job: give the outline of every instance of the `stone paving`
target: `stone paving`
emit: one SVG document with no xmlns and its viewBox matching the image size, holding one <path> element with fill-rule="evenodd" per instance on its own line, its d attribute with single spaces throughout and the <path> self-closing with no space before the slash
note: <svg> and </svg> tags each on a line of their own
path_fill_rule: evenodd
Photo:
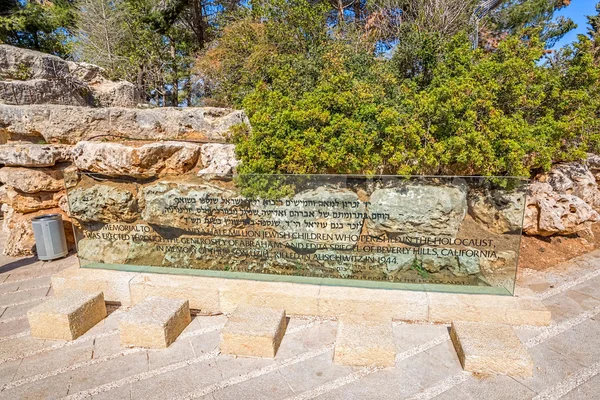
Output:
<svg viewBox="0 0 600 400">
<path fill-rule="evenodd" d="M 219 335 L 227 316 L 197 316 L 181 335 L 168 349 L 154 350 L 120 347 L 117 322 L 128 312 L 125 308 L 110 308 L 106 319 L 73 342 L 39 340 L 30 336 L 26 312 L 52 294 L 50 275 L 77 264 L 75 255 L 53 262 L 42 262 L 33 257 L 17 259 L 0 256 L 0 399 L 244 399 L 408 399 L 412 400 L 447 399 L 504 399 L 567 400 L 600 399 L 600 252 L 595 252 L 544 272 L 524 270 L 519 273 L 519 287 L 529 289 L 551 309 L 554 322 L 547 328 L 520 327 L 515 330 L 535 361 L 534 376 L 530 378 L 493 377 L 477 376 L 463 371 L 450 340 L 447 325 L 420 325 L 395 322 L 393 326 L 397 349 L 396 367 L 383 369 L 342 366 L 331 363 L 337 326 L 337 321 L 292 317 L 276 357 L 272 360 L 226 356 L 218 353 Z"/>
</svg>

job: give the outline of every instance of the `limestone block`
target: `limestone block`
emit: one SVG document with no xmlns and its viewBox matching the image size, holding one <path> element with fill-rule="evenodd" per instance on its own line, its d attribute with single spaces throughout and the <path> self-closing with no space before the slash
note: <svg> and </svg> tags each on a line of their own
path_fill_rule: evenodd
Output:
<svg viewBox="0 0 600 400">
<path fill-rule="evenodd" d="M 281 309 L 275 309 L 241 306 L 230 317 L 221 334 L 220 349 L 221 353 L 242 356 L 273 358 L 275 356 L 285 332 L 287 324 L 285 311 Z"/>
<path fill-rule="evenodd" d="M 513 325 L 548 326 L 551 321 L 551 313 L 539 300 L 508 296 L 478 295 L 435 293 L 428 293 L 429 303 L 429 314 L 428 321 L 435 323 L 450 323 L 455 320 L 495 323 Z"/>
<path fill-rule="evenodd" d="M 62 145 L 47 145 L 28 143 L 14 143 L 0 146 L 0 164 L 7 166 L 40 167 L 47 167 L 54 166 L 56 163 L 70 160 L 70 147 Z"/>
<path fill-rule="evenodd" d="M 32 336 L 42 339 L 52 339 L 73 340 L 82 335 L 107 316 L 103 293 L 99 292 L 90 293 L 77 290 L 73 290 L 62 296 L 56 295 L 28 312 L 28 318 Z"/>
<path fill-rule="evenodd" d="M 428 317 L 428 301 L 426 292 L 372 289 L 326 286 L 322 286 L 319 294 L 318 315 L 339 317 L 345 315 L 352 315 L 369 317 L 375 314 L 396 320 L 415 321 L 426 321 Z"/>
<path fill-rule="evenodd" d="M 351 317 L 341 317 L 338 321 L 338 328 L 333 359 L 334 363 L 343 365 L 356 366 L 385 367 L 392 367 L 395 365 L 396 351 L 391 320 L 385 318 L 379 319 L 361 318 L 357 316 Z"/>
<path fill-rule="evenodd" d="M 318 315 L 319 295 L 321 287 L 314 285 L 305 285 L 282 282 L 253 282 L 233 280 L 225 280 L 224 284 L 219 286 L 220 300 L 220 308 L 223 313 L 232 313 L 239 306 L 245 305 L 249 306 L 271 308 L 280 308 L 285 309 L 287 315 Z"/>
<path fill-rule="evenodd" d="M 227 284 L 229 280 L 213 278 L 196 277 L 155 274 L 142 274 L 132 279 L 129 285 L 132 304 L 137 304 L 144 300 L 146 297 L 155 296 L 188 300 L 190 309 L 205 312 L 217 312 L 221 311 L 219 305 L 219 286 Z"/>
<path fill-rule="evenodd" d="M 119 328 L 121 344 L 125 346 L 131 346 L 151 348 L 166 348 L 174 341 L 191 321 L 189 306 L 188 300 L 157 297 L 149 297 L 134 307 L 119 321 Z"/>
<path fill-rule="evenodd" d="M 63 180 L 63 168 L 38 168 L 34 169 L 15 167 L 5 167 L 0 170 L 0 181 L 6 185 L 25 193 L 35 193 L 43 191 L 48 192 L 54 192 L 59 191 L 65 188 Z"/>
<path fill-rule="evenodd" d="M 462 366 L 466 371 L 484 374 L 495 374 L 528 377 L 533 376 L 533 362 L 527 351 L 511 327 L 506 325 L 457 321 L 452 322 L 450 334 Z"/>
<path fill-rule="evenodd" d="M 52 286 L 55 294 L 60 295 L 66 294 L 75 289 L 93 293 L 93 292 L 102 291 L 107 302 L 112 302 L 127 306 L 132 305 L 129 289 L 129 283 L 133 278 L 139 274 L 131 272 L 73 267 L 65 269 L 56 274 L 51 277 Z"/>
</svg>

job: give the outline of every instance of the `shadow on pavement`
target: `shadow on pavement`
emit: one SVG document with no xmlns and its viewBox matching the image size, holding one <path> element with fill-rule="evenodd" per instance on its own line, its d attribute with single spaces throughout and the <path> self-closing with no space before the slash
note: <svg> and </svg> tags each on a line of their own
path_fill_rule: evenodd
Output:
<svg viewBox="0 0 600 400">
<path fill-rule="evenodd" d="M 25 258 L 21 258 L 19 259 L 4 265 L 0 267 L 0 273 L 5 273 L 21 267 L 23 267 L 34 263 L 38 261 L 37 257 L 33 256 L 31 257 Z"/>
</svg>

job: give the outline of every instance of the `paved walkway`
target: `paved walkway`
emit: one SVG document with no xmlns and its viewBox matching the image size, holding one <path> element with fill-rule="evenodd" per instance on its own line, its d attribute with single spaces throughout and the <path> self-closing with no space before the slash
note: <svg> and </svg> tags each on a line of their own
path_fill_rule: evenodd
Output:
<svg viewBox="0 0 600 400">
<path fill-rule="evenodd" d="M 463 372 L 449 338 L 447 325 L 416 325 L 396 323 L 394 327 L 398 353 L 396 367 L 389 369 L 352 368 L 332 364 L 332 350 L 336 329 L 336 321 L 292 318 L 278 354 L 274 360 L 236 358 L 218 354 L 219 332 L 226 320 L 226 316 L 196 317 L 174 344 L 165 350 L 126 349 L 119 346 L 117 323 L 126 310 L 114 308 L 106 319 L 76 341 L 70 342 L 37 340 L 29 335 L 26 311 L 52 294 L 50 276 L 60 270 L 77 264 L 74 256 L 54 262 L 41 262 L 34 258 L 13 259 L 0 256 L 0 399 L 216 399 L 409 399 L 413 400 L 446 399 L 566 399 L 600 399 L 600 251 L 543 273 L 530 270 L 520 271 L 519 284 L 534 291 L 553 312 L 553 325 L 542 328 L 518 328 L 517 333 L 529 349 L 535 363 L 535 376 L 526 380 L 503 377 L 482 377 Z"/>
</svg>

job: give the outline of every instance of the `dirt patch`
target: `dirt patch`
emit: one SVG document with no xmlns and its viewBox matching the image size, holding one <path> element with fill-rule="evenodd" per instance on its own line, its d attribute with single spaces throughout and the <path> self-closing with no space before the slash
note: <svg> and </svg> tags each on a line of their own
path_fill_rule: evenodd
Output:
<svg viewBox="0 0 600 400">
<path fill-rule="evenodd" d="M 568 237 L 539 237 L 523 236 L 521 243 L 521 248 L 519 262 L 519 268 L 526 268 L 538 270 L 544 270 L 568 260 L 581 255 L 600 248 L 600 224 L 594 224 L 593 229 L 594 237 L 582 237 L 575 235 Z"/>
</svg>

